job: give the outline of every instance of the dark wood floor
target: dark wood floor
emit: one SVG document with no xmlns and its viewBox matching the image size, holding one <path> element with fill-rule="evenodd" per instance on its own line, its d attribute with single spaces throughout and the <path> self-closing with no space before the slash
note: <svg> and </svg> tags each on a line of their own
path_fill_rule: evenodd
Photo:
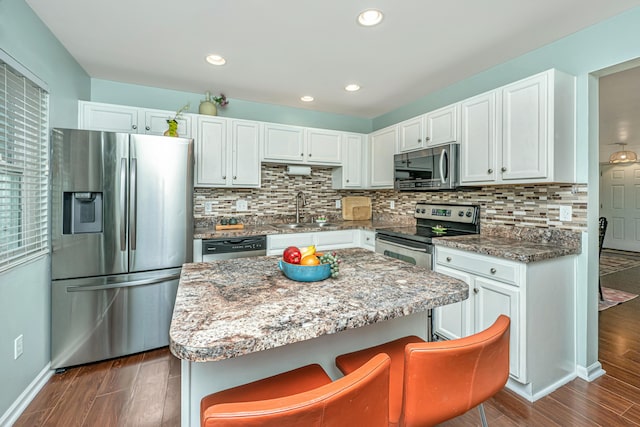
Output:
<svg viewBox="0 0 640 427">
<path fill-rule="evenodd" d="M 180 426 L 180 372 L 179 363 L 166 348 L 119 359 L 75 368 L 53 377 L 24 412 L 14 426 Z M 489 424 L 494 427 L 507 426 L 619 426 L 640 425 L 640 297 L 631 301 L 609 309 L 600 313 L 600 360 L 607 374 L 590 383 L 577 379 L 534 403 L 529 403 L 506 389 L 484 404 Z M 640 294 L 640 266 L 602 277 L 603 286 Z M 479 426 L 479 416 L 475 409 L 443 425 L 449 426 Z"/>
</svg>

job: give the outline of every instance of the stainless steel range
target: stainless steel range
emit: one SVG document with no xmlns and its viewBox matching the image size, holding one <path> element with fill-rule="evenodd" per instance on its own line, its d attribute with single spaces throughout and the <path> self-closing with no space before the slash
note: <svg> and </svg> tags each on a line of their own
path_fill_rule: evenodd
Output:
<svg viewBox="0 0 640 427">
<path fill-rule="evenodd" d="M 479 205 L 432 204 L 417 203 L 414 214 L 416 221 L 416 226 L 377 229 L 375 247 L 376 252 L 420 266 L 432 269 L 432 258 L 433 248 L 432 239 L 443 236 L 452 236 L 474 234 L 478 234 L 480 230 L 479 217 Z"/>
</svg>

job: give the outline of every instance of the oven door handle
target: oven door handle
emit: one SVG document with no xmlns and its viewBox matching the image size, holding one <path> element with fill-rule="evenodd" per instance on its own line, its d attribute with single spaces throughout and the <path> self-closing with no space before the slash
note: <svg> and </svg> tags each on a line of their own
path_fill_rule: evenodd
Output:
<svg viewBox="0 0 640 427">
<path fill-rule="evenodd" d="M 416 252 L 427 253 L 427 254 L 432 252 L 428 249 L 430 249 L 430 245 L 424 248 L 419 248 L 402 244 L 397 242 L 388 240 L 383 238 L 378 237 L 375 239 L 381 243 L 400 248 Z"/>
</svg>

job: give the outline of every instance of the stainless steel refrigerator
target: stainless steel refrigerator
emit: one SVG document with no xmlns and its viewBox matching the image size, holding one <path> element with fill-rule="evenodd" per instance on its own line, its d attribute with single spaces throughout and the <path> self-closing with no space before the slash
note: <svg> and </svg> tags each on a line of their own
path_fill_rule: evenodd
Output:
<svg viewBox="0 0 640 427">
<path fill-rule="evenodd" d="M 53 368 L 61 368 L 130 354 L 167 345 L 169 328 L 182 264 L 193 260 L 193 143 L 191 139 L 67 129 L 53 129 L 51 141 L 51 272 L 52 278 L 51 363 Z"/>
</svg>

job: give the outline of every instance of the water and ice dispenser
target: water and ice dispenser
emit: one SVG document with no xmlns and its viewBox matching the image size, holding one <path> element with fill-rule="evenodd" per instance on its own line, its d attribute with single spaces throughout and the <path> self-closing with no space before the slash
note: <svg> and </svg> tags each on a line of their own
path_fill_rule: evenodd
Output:
<svg viewBox="0 0 640 427">
<path fill-rule="evenodd" d="M 101 233 L 103 230 L 103 192 L 63 192 L 63 234 Z"/>
</svg>

